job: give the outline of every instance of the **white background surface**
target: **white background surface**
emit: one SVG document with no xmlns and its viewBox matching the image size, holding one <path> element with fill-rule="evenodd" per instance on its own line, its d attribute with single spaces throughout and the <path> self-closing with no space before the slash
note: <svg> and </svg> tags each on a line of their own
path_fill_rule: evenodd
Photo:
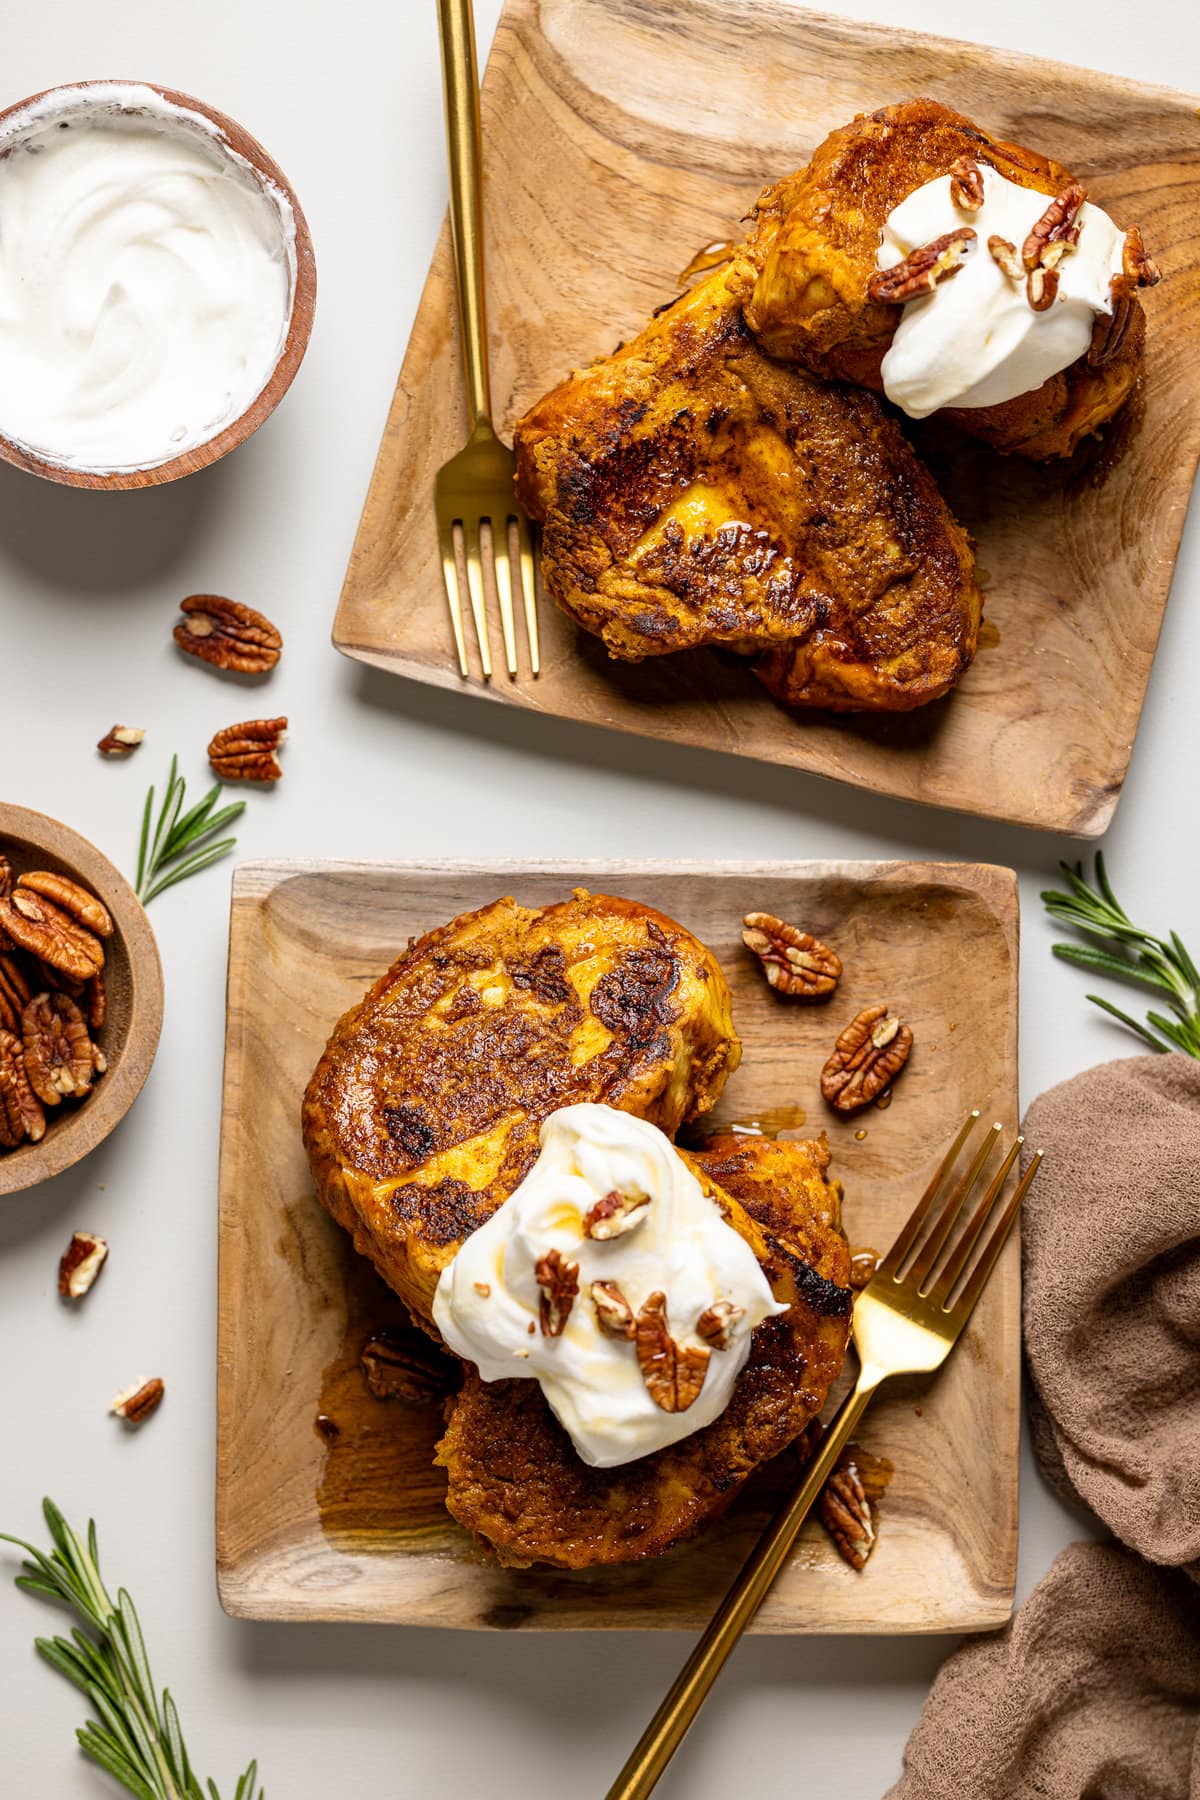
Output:
<svg viewBox="0 0 1200 1800">
<path fill-rule="evenodd" d="M 1052 960 L 1036 894 L 1070 844 L 879 799 L 781 770 L 577 729 L 403 685 L 339 659 L 328 644 L 331 615 L 446 192 L 433 0 L 318 6 L 314 0 L 210 0 L 203 6 L 57 0 L 7 13 L 1 101 L 81 76 L 149 77 L 201 95 L 249 126 L 288 170 L 310 219 L 320 271 L 316 334 L 298 381 L 277 416 L 234 458 L 173 488 L 133 495 L 70 493 L 0 466 L 0 703 L 6 745 L 0 793 L 71 822 L 129 871 L 142 795 L 177 746 L 198 793 L 208 736 L 240 711 L 241 697 L 170 645 L 178 598 L 197 589 L 229 593 L 261 607 L 284 629 L 288 651 L 262 701 L 292 719 L 279 791 L 251 794 L 240 837 L 244 856 L 643 855 L 689 858 L 927 855 L 1003 861 L 1020 870 L 1024 903 L 1023 1100 L 1087 1064 L 1137 1047 L 1084 1006 L 1082 977 Z M 682 1636 L 468 1636 L 387 1628 L 259 1626 L 225 1620 L 214 1597 L 212 1522 L 216 1186 L 228 865 L 162 897 L 151 910 L 167 973 L 167 1018 L 160 1054 L 142 1100 L 121 1130 L 85 1164 L 37 1192 L 0 1201 L 0 1347 L 4 1378 L 0 1526 L 41 1539 L 38 1498 L 49 1491 L 75 1520 L 96 1514 L 108 1571 L 135 1591 L 158 1668 L 177 1694 L 196 1763 L 222 1785 L 255 1754 L 273 1800 L 308 1800 L 342 1791 L 394 1800 L 420 1795 L 600 1795 L 688 1647 Z M 879 1639 L 746 1642 L 661 1791 L 702 1800 L 763 1789 L 871 1800 L 897 1776 L 904 1741 L 947 1642 Z M 1196 937 L 1195 672 L 1200 663 L 1195 530 L 1186 540 L 1129 780 L 1106 851 L 1126 905 Z M 1060 0 L 1022 0 L 969 17 L 947 0 L 858 0 L 844 10 L 1076 61 L 1150 80 L 1186 82 L 1196 69 L 1200 24 L 1170 0 L 1079 9 Z M 0 1582 L 0 1792 L 25 1800 L 84 1800 L 113 1790 L 72 1748 L 82 1702 L 31 1655 L 33 1634 L 53 1628 L 48 1610 Z M 1022 1497 L 1021 1593 L 1078 1530 L 1027 1467 Z M 77 1317 L 55 1299 L 56 1261 L 74 1227 L 101 1230 L 114 1245 L 109 1270 Z M 110 1396 L 139 1373 L 163 1373 L 170 1397 L 148 1430 L 129 1436 L 105 1412 Z M 114 719 L 146 726 L 150 739 L 130 766 L 105 765 L 91 747 Z M 480 0 L 481 48 L 499 7 Z"/>
</svg>

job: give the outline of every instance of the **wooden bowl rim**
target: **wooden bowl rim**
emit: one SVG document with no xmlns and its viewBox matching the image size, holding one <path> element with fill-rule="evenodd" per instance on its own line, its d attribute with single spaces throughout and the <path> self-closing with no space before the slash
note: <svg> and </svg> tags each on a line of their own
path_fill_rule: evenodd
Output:
<svg viewBox="0 0 1200 1800">
<path fill-rule="evenodd" d="M 49 816 L 0 801 L 0 839 L 8 836 L 39 847 L 61 861 L 98 894 L 109 910 L 128 957 L 131 994 L 129 1028 L 118 1055 L 89 1098 L 68 1117 L 54 1123 L 41 1143 L 0 1152 L 0 1195 L 25 1191 L 68 1169 L 104 1141 L 129 1110 L 145 1082 L 157 1050 L 163 1018 L 163 983 L 161 961 L 153 930 L 130 885 L 105 855 L 76 831 Z"/>
<path fill-rule="evenodd" d="M 127 490 L 165 484 L 211 465 L 245 442 L 271 414 L 291 384 L 305 355 L 312 329 L 316 296 L 316 266 L 310 231 L 296 193 L 281 168 L 258 141 L 232 118 L 196 97 L 154 81 L 123 78 L 91 79 L 52 86 L 0 110 L 0 127 L 12 115 L 52 97 L 107 86 L 148 88 L 176 107 L 197 112 L 215 125 L 222 140 L 284 194 L 292 209 L 295 227 L 295 276 L 287 334 L 282 351 L 265 385 L 242 413 L 212 439 L 154 467 L 109 472 L 68 468 L 44 459 L 0 432 L 0 460 L 56 483 L 82 489 Z"/>
</svg>

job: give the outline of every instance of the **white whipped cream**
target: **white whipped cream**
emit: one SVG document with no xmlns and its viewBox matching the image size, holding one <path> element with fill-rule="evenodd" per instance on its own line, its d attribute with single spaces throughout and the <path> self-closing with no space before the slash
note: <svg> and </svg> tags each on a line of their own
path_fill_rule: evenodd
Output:
<svg viewBox="0 0 1200 1800">
<path fill-rule="evenodd" d="M 752 1330 L 766 1318 L 788 1309 L 777 1302 L 751 1248 L 724 1218 L 666 1136 L 652 1124 L 603 1105 L 578 1104 L 551 1113 L 540 1130 L 540 1157 L 518 1188 L 487 1222 L 468 1238 L 440 1277 L 433 1317 L 450 1349 L 477 1365 L 483 1380 L 535 1378 L 584 1462 L 606 1468 L 655 1452 L 711 1423 L 723 1412 L 749 1355 Z M 711 1350 L 699 1395 L 684 1412 L 664 1412 L 649 1395 L 632 1341 L 602 1333 L 590 1289 L 596 1280 L 616 1284 L 635 1315 L 654 1292 L 666 1293 L 670 1335 L 681 1344 L 702 1348 L 695 1324 L 713 1303 L 724 1300 L 740 1310 L 729 1327 L 729 1347 Z M 579 1291 L 560 1336 L 542 1335 L 535 1265 L 553 1248 L 579 1269 Z M 594 1203 L 613 1192 L 649 1197 L 633 1227 L 605 1241 L 584 1236 L 584 1220 Z"/>
<path fill-rule="evenodd" d="M 96 472 L 153 467 L 208 441 L 239 417 L 268 382 L 286 341 L 295 279 L 294 216 L 287 197 L 230 148 L 210 121 L 140 85 L 99 84 L 46 96 L 0 124 L 0 430 L 48 461 Z"/>
<path fill-rule="evenodd" d="M 1058 263 L 1059 286 L 1056 301 L 1044 312 L 1035 312 L 1027 301 L 1025 284 L 1008 278 L 988 250 L 989 236 L 1001 236 L 1019 252 L 1031 229 L 1045 211 L 1051 197 L 1019 186 L 983 164 L 984 204 L 974 213 L 957 208 L 952 199 L 949 175 L 920 186 L 888 215 L 877 257 L 878 268 L 889 269 L 919 247 L 957 229 L 969 226 L 977 235 L 957 273 L 939 281 L 932 292 L 907 301 L 882 367 L 884 392 L 910 417 L 922 418 L 943 407 L 977 408 L 992 406 L 1033 391 L 1088 350 L 1097 313 L 1111 314 L 1110 279 L 1121 270 L 1124 235 L 1102 209 L 1086 202 L 1079 213 L 1079 244 Z"/>
</svg>

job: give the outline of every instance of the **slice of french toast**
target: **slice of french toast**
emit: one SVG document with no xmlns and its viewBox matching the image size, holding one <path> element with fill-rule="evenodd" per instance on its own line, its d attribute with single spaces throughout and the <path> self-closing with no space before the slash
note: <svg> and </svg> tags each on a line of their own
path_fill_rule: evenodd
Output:
<svg viewBox="0 0 1200 1800">
<path fill-rule="evenodd" d="M 302 1111 L 303 1134 L 319 1197 L 413 1312 L 431 1331 L 432 1300 L 440 1273 L 462 1242 L 512 1193 L 537 1158 L 540 1123 L 562 1105 L 587 1100 L 645 1117 L 669 1134 L 711 1108 L 741 1056 L 726 982 L 715 956 L 680 925 L 646 905 L 578 890 L 568 900 L 536 910 L 505 897 L 417 939 L 335 1028 L 307 1089 Z"/>
<path fill-rule="evenodd" d="M 729 1406 L 711 1425 L 654 1454 L 611 1468 L 591 1468 L 579 1458 L 535 1380 L 483 1381 L 469 1364 L 461 1391 L 447 1403 L 447 1427 L 436 1458 L 448 1471 L 447 1505 L 452 1515 L 503 1563 L 516 1568 L 542 1562 L 573 1569 L 654 1557 L 722 1512 L 755 1469 L 790 1445 L 820 1410 L 846 1356 L 851 1315 L 850 1260 L 840 1221 L 840 1188 L 828 1178 L 829 1150 L 824 1139 L 797 1143 L 745 1137 L 721 1137 L 686 1158 L 714 1202 L 754 1250 L 777 1298 L 790 1309 L 759 1324 Z"/>
</svg>

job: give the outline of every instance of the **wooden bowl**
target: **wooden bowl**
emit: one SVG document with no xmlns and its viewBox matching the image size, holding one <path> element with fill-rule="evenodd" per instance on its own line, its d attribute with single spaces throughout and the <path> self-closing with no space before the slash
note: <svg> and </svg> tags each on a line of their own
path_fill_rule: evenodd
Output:
<svg viewBox="0 0 1200 1800">
<path fill-rule="evenodd" d="M 217 127 L 221 140 L 286 196 L 295 220 L 295 272 L 288 331 L 281 354 L 265 386 L 242 414 L 209 441 L 152 467 L 106 472 L 66 467 L 43 459 L 0 431 L 0 460 L 57 483 L 86 489 L 133 489 L 168 483 L 214 463 L 247 440 L 272 412 L 290 385 L 305 354 L 312 327 L 316 293 L 315 257 L 307 223 L 291 184 L 261 144 L 232 119 L 194 97 L 154 82 L 89 80 L 45 90 L 0 111 L 0 127 L 13 114 L 46 99 L 61 96 L 67 110 L 72 92 L 113 85 L 147 87 L 171 104 L 200 114 Z"/>
<path fill-rule="evenodd" d="M 115 921 L 113 935 L 106 942 L 105 976 L 108 999 L 107 1020 L 96 1036 L 109 1065 L 85 1099 L 47 1110 L 46 1133 L 40 1142 L 0 1152 L 0 1195 L 30 1188 L 69 1168 L 104 1140 L 130 1109 L 150 1070 L 160 1035 L 163 1010 L 162 970 L 155 938 L 143 909 L 126 880 L 96 848 L 77 833 L 43 814 L 0 802 L 0 847 L 18 874 L 40 868 L 70 876 L 98 895 Z"/>
</svg>

